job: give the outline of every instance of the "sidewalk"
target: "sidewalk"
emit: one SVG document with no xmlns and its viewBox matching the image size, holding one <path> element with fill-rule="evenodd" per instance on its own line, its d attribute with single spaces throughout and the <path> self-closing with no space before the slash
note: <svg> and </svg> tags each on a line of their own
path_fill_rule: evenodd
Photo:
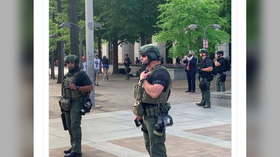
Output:
<svg viewBox="0 0 280 157">
<path fill-rule="evenodd" d="M 134 102 L 132 89 L 139 79 L 132 76 L 130 80 L 124 80 L 125 75 L 109 75 L 109 81 L 107 82 L 102 80 L 102 73 L 100 76 L 99 86 L 95 86 L 95 106 L 103 107 L 98 109 L 92 109 L 90 113 L 83 117 L 82 124 L 82 152 L 84 157 L 94 156 L 99 157 L 149 157 L 145 148 L 142 133 L 140 128 L 136 128 L 133 120 L 134 116 L 131 109 Z M 231 157 L 231 108 L 218 106 L 212 103 L 212 109 L 204 109 L 195 105 L 195 102 L 199 102 L 201 98 L 200 90 L 197 85 L 196 93 L 185 93 L 187 86 L 187 80 L 173 80 L 169 101 L 172 106 L 170 113 L 174 121 L 174 126 L 167 128 L 167 137 L 166 144 L 168 157 L 215 157 Z M 50 150 L 49 152 L 51 157 L 60 157 L 64 155 L 62 151 L 69 147 L 69 137 L 68 132 L 63 130 L 60 117 L 60 110 L 58 104 L 58 100 L 60 96 L 60 84 L 56 84 L 56 80 L 50 79 L 49 100 L 50 106 L 49 145 Z M 228 76 L 226 84 L 227 91 L 231 89 L 231 80 Z M 211 91 L 215 91 L 215 81 L 211 81 Z"/>
</svg>

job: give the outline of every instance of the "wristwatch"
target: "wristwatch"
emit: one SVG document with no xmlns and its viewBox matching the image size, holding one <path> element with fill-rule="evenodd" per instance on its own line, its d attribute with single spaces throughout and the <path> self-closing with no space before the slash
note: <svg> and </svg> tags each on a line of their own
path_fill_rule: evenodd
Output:
<svg viewBox="0 0 280 157">
<path fill-rule="evenodd" d="M 147 79 L 145 78 L 144 78 L 140 80 L 141 85 L 144 81 L 145 80 Z"/>
<path fill-rule="evenodd" d="M 79 90 L 80 86 L 76 86 L 77 90 Z"/>
</svg>

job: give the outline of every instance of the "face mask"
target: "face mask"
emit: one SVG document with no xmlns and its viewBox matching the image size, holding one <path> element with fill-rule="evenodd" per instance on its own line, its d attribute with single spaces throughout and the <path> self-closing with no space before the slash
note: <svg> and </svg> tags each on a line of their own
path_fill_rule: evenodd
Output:
<svg viewBox="0 0 280 157">
<path fill-rule="evenodd" d="M 189 54 L 189 57 L 193 56 L 191 55 L 193 54 Z"/>
</svg>

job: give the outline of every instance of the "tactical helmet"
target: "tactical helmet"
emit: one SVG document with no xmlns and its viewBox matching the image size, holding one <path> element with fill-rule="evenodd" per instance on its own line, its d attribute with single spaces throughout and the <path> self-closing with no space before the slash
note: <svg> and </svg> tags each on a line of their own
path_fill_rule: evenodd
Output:
<svg viewBox="0 0 280 157">
<path fill-rule="evenodd" d="M 151 58 L 151 61 L 156 60 L 158 60 L 161 55 L 160 54 L 159 47 L 157 45 L 151 44 L 147 44 L 142 46 L 141 45 L 139 52 L 140 54 L 145 53 L 147 53 L 149 58 L 149 61 Z M 151 53 L 151 52 L 155 52 L 153 53 Z M 150 52 L 150 53 L 149 53 L 147 52 Z"/>
<path fill-rule="evenodd" d="M 199 53 L 204 53 L 208 54 L 208 50 L 206 49 L 201 49 L 200 48 Z"/>
<path fill-rule="evenodd" d="M 222 54 L 223 56 L 224 52 L 225 51 L 220 50 L 215 53 L 217 54 Z"/>
<path fill-rule="evenodd" d="M 78 67 L 79 65 L 79 60 L 77 56 L 75 55 L 69 54 L 71 55 L 67 55 L 64 59 L 65 64 L 67 61 L 74 61 L 75 62 L 75 66 Z"/>
</svg>

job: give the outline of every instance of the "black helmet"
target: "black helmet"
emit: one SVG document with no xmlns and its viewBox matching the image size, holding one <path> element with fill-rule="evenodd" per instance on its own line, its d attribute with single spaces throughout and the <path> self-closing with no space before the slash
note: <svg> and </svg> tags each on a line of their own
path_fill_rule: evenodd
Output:
<svg viewBox="0 0 280 157">
<path fill-rule="evenodd" d="M 225 51 L 220 50 L 215 53 L 217 54 L 222 54 L 223 56 L 224 52 Z"/>
</svg>

